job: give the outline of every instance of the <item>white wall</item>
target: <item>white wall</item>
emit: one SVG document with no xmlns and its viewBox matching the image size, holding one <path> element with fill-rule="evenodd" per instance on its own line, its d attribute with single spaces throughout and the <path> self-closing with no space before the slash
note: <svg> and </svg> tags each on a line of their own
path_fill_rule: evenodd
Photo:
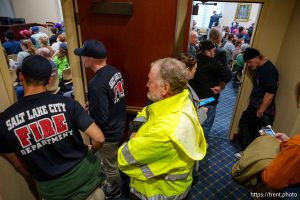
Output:
<svg viewBox="0 0 300 200">
<path fill-rule="evenodd" d="M 299 50 L 300 41 L 294 38 L 298 38 L 300 31 L 299 23 L 300 17 L 299 13 L 300 11 L 300 2 L 296 1 L 292 15 L 291 20 L 288 26 L 290 27 L 286 33 L 279 54 L 276 64 L 279 72 L 279 87 L 278 92 L 276 98 L 276 111 L 277 109 L 274 125 L 274 129 L 283 132 L 285 132 L 291 135 L 300 134 L 300 110 L 297 106 L 295 94 L 295 88 L 296 84 L 300 81 L 300 65 L 298 56 L 300 51 Z"/>
<path fill-rule="evenodd" d="M 14 12 L 12 8 L 12 1 L 10 0 L 0 0 L 0 16 L 5 17 L 9 17 L 14 18 L 15 16 Z"/>
<path fill-rule="evenodd" d="M 231 23 L 234 21 L 237 7 L 238 3 L 224 3 L 223 11 L 223 15 L 222 26 L 231 26 Z M 247 22 L 239 22 L 239 25 L 244 27 L 247 28 L 252 24 L 250 23 L 255 23 L 257 18 L 259 7 L 260 4 L 254 3 L 252 3 L 251 13 L 250 14 L 249 21 Z"/>
<path fill-rule="evenodd" d="M 210 17 L 213 13 L 213 11 L 216 11 L 218 15 L 219 14 L 220 14 L 223 8 L 223 4 L 225 3 L 215 2 L 208 2 L 211 3 L 217 3 L 217 5 L 216 6 L 212 5 L 202 5 L 199 1 L 195 1 L 194 0 L 193 5 L 198 4 L 199 6 L 198 15 L 192 15 L 192 20 L 196 20 L 197 24 L 196 23 L 196 27 L 208 27 L 210 19 Z M 220 21 L 222 25 L 222 17 L 220 20 Z"/>
<path fill-rule="evenodd" d="M 194 6 L 196 3 L 200 5 L 199 6 L 198 15 L 192 15 L 192 20 L 196 20 L 197 24 L 196 26 L 199 27 L 208 27 L 209 21 L 213 11 L 216 11 L 218 15 L 219 14 L 221 13 L 223 17 L 220 20 L 221 27 L 222 26 L 231 26 L 231 24 L 234 20 L 238 3 L 227 3 L 216 2 L 218 6 L 210 5 L 202 5 L 197 1 L 198 2 L 193 2 Z M 260 4 L 256 3 L 252 3 L 251 13 L 250 14 L 249 21 L 247 22 L 239 22 L 240 25 L 246 27 L 244 28 L 248 28 L 251 24 L 256 22 Z M 212 3 L 214 2 L 209 2 Z"/>
<path fill-rule="evenodd" d="M 28 23 L 40 23 L 45 24 L 45 22 L 58 22 L 63 21 L 60 11 L 59 1 L 55 0 L 29 0 L 23 1 L 20 4 L 20 0 L 12 0 L 13 6 L 15 13 L 15 17 L 20 17 L 25 18 L 27 24 Z"/>
</svg>

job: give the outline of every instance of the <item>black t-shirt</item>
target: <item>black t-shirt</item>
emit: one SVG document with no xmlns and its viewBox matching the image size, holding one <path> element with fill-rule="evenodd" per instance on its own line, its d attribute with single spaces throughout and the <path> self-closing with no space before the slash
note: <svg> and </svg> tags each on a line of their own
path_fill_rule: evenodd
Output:
<svg viewBox="0 0 300 200">
<path fill-rule="evenodd" d="M 278 86 L 278 80 L 279 80 L 278 76 L 278 72 L 274 65 L 269 61 L 268 60 L 265 64 L 259 67 L 255 70 L 255 75 L 253 83 L 254 84 L 253 89 L 251 93 L 251 97 L 259 98 L 263 98 L 266 92 L 267 93 L 276 94 Z"/>
<path fill-rule="evenodd" d="M 16 152 L 26 164 L 31 175 L 38 181 L 46 181 L 54 179 L 62 175 L 82 160 L 85 156 L 87 152 L 87 147 L 83 142 L 82 138 L 78 129 L 84 131 L 94 122 L 84 110 L 79 103 L 70 98 L 46 93 L 40 93 L 34 95 L 26 96 L 17 102 L 0 114 L 0 153 Z"/>
<path fill-rule="evenodd" d="M 212 88 L 216 86 L 219 85 L 220 80 L 221 81 L 226 83 L 230 81 L 231 77 L 231 72 L 227 66 L 223 66 L 220 62 L 213 58 L 211 58 L 202 54 L 198 54 L 197 59 L 198 57 L 197 69 L 195 73 L 195 75 L 193 79 L 189 81 L 189 83 L 200 99 L 212 97 L 216 98 L 216 101 L 212 102 L 211 105 L 217 104 L 219 96 L 219 93 L 215 95 L 211 89 Z"/>
<path fill-rule="evenodd" d="M 120 142 L 122 139 L 124 133 L 126 116 L 124 84 L 123 78 L 120 72 L 116 69 L 110 65 L 106 65 L 98 70 L 93 78 L 89 82 L 88 90 L 89 108 L 90 113 L 91 117 L 95 120 L 96 124 L 100 127 L 103 132 L 105 136 L 105 140 L 109 142 Z"/>
</svg>

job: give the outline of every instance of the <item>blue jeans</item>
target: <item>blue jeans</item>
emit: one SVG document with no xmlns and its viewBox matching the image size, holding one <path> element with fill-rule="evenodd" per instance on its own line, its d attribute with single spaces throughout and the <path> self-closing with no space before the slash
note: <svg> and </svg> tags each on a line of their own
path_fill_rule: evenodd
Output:
<svg viewBox="0 0 300 200">
<path fill-rule="evenodd" d="M 205 136 L 207 137 L 213 124 L 215 118 L 216 108 L 217 105 L 206 105 L 205 107 L 209 108 L 208 109 L 207 114 L 207 118 L 204 122 L 202 126 L 204 131 Z"/>
</svg>

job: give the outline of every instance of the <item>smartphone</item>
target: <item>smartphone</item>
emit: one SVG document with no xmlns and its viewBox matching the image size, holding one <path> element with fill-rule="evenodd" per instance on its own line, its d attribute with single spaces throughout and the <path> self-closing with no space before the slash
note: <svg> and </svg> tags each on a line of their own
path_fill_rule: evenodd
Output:
<svg viewBox="0 0 300 200">
<path fill-rule="evenodd" d="M 275 137 L 275 132 L 273 131 L 271 126 L 269 124 L 268 126 L 262 127 L 261 132 L 262 130 L 262 133 L 270 135 Z"/>
<path fill-rule="evenodd" d="M 210 98 L 203 99 L 199 101 L 199 106 L 203 106 L 215 101 L 215 98 L 214 97 L 210 97 Z"/>
</svg>

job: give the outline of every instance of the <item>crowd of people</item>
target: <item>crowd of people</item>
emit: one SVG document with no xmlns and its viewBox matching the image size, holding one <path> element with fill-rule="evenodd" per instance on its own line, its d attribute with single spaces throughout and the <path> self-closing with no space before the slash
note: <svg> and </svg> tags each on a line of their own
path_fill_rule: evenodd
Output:
<svg viewBox="0 0 300 200">
<path fill-rule="evenodd" d="M 200 99 L 204 98 L 213 97 L 217 99 L 220 92 L 231 79 L 234 80 L 234 76 L 241 76 L 244 70 L 245 65 L 247 64 L 250 77 L 254 86 L 250 95 L 248 107 L 243 113 L 239 121 L 239 128 L 238 141 L 241 146 L 241 152 L 235 154 L 235 158 L 239 159 L 232 170 L 233 178 L 242 185 L 251 186 L 253 191 L 280 191 L 290 187 L 293 189 L 288 191 L 298 191 L 297 186 L 300 182 L 300 176 L 295 170 L 299 165 L 299 135 L 290 139 L 285 133 L 277 133 L 272 139 L 267 136 L 261 136 L 261 128 L 273 125 L 276 112 L 275 99 L 279 83 L 279 75 L 275 65 L 261 54 L 259 50 L 250 47 L 250 42 L 254 27 L 254 23 L 246 30 L 236 22 L 233 22 L 231 27 L 224 27 L 223 30 L 213 26 L 209 28 L 208 36 L 208 40 L 201 40 L 195 28 L 190 32 L 189 45 L 189 54 L 197 58 L 198 62 L 197 68 L 194 79 L 190 80 L 190 84 Z M 215 109 L 212 105 L 218 103 L 216 101 L 207 105 L 207 118 L 202 125 L 206 136 L 209 132 L 214 117 L 215 113 Z M 215 12 L 211 19 L 212 22 L 219 17 Z M 280 146 L 274 145 L 280 142 Z"/>
<path fill-rule="evenodd" d="M 221 92 L 232 78 L 231 67 L 234 61 L 243 67 L 246 63 L 253 72 L 253 87 L 249 104 L 240 121 L 243 150 L 259 137 L 258 130 L 263 126 L 272 125 L 275 115 L 275 98 L 278 86 L 278 72 L 275 66 L 256 49 L 244 45 L 243 38 L 232 33 L 227 34 L 226 42 L 222 42 L 222 32 L 216 28 L 210 28 L 209 39 L 199 42 L 196 30 L 191 32 L 189 52 L 180 54 L 178 58 L 162 58 L 151 63 L 147 83 L 148 91 L 147 96 L 151 103 L 143 108 L 131 123 L 129 141 L 123 141 L 126 124 L 126 105 L 123 76 L 117 68 L 107 63 L 108 52 L 104 44 L 96 40 L 86 40 L 81 48 L 75 49 L 73 53 L 81 58 L 84 67 L 94 71 L 94 77 L 88 82 L 88 94 L 85 108 L 71 98 L 48 93 L 46 87 L 54 73 L 61 78 L 62 72 L 69 65 L 67 44 L 63 26 L 57 24 L 51 28 L 53 34 L 51 37 L 39 31 L 39 26 L 19 32 L 26 40 L 14 41 L 13 33 L 9 31 L 5 33 L 6 41 L 3 45 L 7 54 L 18 54 L 16 62 L 9 61 L 10 67 L 17 70 L 19 83 L 23 92 L 18 101 L 0 114 L 0 153 L 8 159 L 22 175 L 35 179 L 30 188 L 37 188 L 36 199 L 79 199 L 96 198 L 95 191 L 101 187 L 107 200 L 120 197 L 126 188 L 121 173 L 130 180 L 130 199 L 186 199 L 193 184 L 194 172 L 198 167 L 197 163 L 205 157 L 208 146 L 206 140 L 214 121 L 219 97 Z M 262 179 L 270 188 L 279 190 L 300 183 L 299 174 L 295 171 L 299 163 L 297 159 L 290 163 L 293 173 L 288 170 L 282 170 L 278 168 L 299 154 L 299 137 L 291 138 L 279 133 L 275 137 L 281 141 L 280 151 L 271 164 L 264 169 L 261 175 Z M 90 138 L 89 146 L 83 143 L 80 130 Z M 200 102 L 207 102 L 203 106 Z"/>
<path fill-rule="evenodd" d="M 12 55 L 16 55 L 16 59 L 7 59 L 8 65 L 12 71 L 16 70 L 17 75 L 20 70 L 24 59 L 25 58 L 30 55 L 40 55 L 48 59 L 51 64 L 53 71 L 52 76 L 58 75 L 62 84 L 63 82 L 62 72 L 66 69 L 70 67 L 68 53 L 68 48 L 64 31 L 63 24 L 59 23 L 55 23 L 51 29 L 51 36 L 41 31 L 39 26 L 32 26 L 29 30 L 25 29 L 16 34 L 10 30 L 6 31 L 4 35 L 5 37 L 5 41 L 3 45 L 4 50 L 7 56 Z M 18 78 L 15 85 L 17 98 L 20 99 L 24 95 L 23 86 Z M 15 40 L 15 37 L 18 33 L 22 40 Z"/>
</svg>

